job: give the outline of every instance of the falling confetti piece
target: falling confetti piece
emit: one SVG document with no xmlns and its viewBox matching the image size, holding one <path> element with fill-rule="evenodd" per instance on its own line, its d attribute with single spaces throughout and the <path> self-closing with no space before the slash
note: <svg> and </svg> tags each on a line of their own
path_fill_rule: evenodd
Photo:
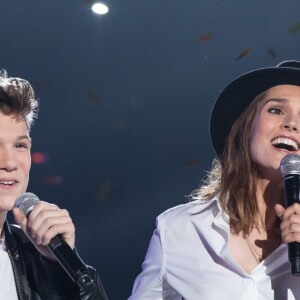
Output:
<svg viewBox="0 0 300 300">
<path fill-rule="evenodd" d="M 202 42 L 206 42 L 212 39 L 212 35 L 213 37 L 212 33 L 209 33 L 205 34 L 199 37 L 199 41 Z"/>
<path fill-rule="evenodd" d="M 33 88 L 41 90 L 45 88 L 51 84 L 53 82 L 49 79 L 45 79 L 43 80 L 38 81 L 32 85 L 35 87 Z"/>
<path fill-rule="evenodd" d="M 119 121 L 113 121 L 111 124 L 111 128 L 115 131 L 124 131 L 128 130 L 129 126 L 129 125 L 127 121 L 123 121 L 121 120 Z"/>
<path fill-rule="evenodd" d="M 269 48 L 268 51 L 269 56 L 273 59 L 275 59 L 277 56 L 276 52 L 271 48 Z"/>
<path fill-rule="evenodd" d="M 136 99 L 132 99 L 130 102 L 129 106 L 130 104 L 130 106 L 133 110 L 137 110 L 139 107 L 139 101 Z"/>
<path fill-rule="evenodd" d="M 60 175 L 44 175 L 43 178 L 44 183 L 51 186 L 56 186 L 62 183 L 63 181 L 63 177 Z"/>
<path fill-rule="evenodd" d="M 113 184 L 111 180 L 108 179 L 104 181 L 100 186 L 96 196 L 97 198 L 98 199 L 102 201 L 106 199 L 111 191 L 113 186 Z"/>
<path fill-rule="evenodd" d="M 188 160 L 184 163 L 188 166 L 194 166 L 198 164 L 199 164 L 200 160 L 198 159 L 191 159 L 189 160 Z"/>
<path fill-rule="evenodd" d="M 87 92 L 87 95 L 88 99 L 92 100 L 94 102 L 99 104 L 101 102 L 101 98 L 99 94 L 98 96 L 96 93 L 91 92 Z"/>
<path fill-rule="evenodd" d="M 300 32 L 300 22 L 296 24 L 289 28 L 289 32 L 290 34 L 294 34 L 298 32 L 299 30 Z"/>
<path fill-rule="evenodd" d="M 49 162 L 49 158 L 48 154 L 47 154 L 40 152 L 33 152 L 31 156 L 32 158 L 32 162 L 35 164 L 47 164 Z"/>
<path fill-rule="evenodd" d="M 236 61 L 244 57 L 250 53 L 251 51 L 251 49 L 249 48 L 247 49 L 246 49 L 240 53 L 238 57 L 237 56 Z"/>
<path fill-rule="evenodd" d="M 92 0 L 82 0 L 83 3 L 89 5 L 89 4 L 93 4 L 95 2 Z"/>
</svg>

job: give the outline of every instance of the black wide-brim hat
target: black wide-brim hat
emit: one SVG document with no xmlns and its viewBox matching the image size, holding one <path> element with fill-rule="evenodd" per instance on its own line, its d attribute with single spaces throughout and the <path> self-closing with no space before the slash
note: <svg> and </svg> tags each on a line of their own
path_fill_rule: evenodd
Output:
<svg viewBox="0 0 300 300">
<path fill-rule="evenodd" d="M 233 124 L 236 120 L 257 95 L 272 87 L 284 84 L 300 86 L 300 61 L 285 61 L 274 67 L 271 67 L 259 69 L 246 73 L 235 79 L 221 92 L 213 107 L 210 120 L 210 135 L 214 149 L 218 156 L 222 154 L 225 146 L 226 140 Z"/>
</svg>

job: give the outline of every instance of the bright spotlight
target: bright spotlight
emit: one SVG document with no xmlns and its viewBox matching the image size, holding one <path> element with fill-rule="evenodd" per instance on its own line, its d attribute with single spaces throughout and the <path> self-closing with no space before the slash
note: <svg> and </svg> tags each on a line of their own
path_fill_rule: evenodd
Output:
<svg viewBox="0 0 300 300">
<path fill-rule="evenodd" d="M 105 4 L 101 3 L 94 3 L 92 7 L 93 12 L 97 14 L 105 14 L 107 13 L 109 9 L 108 8 Z"/>
</svg>

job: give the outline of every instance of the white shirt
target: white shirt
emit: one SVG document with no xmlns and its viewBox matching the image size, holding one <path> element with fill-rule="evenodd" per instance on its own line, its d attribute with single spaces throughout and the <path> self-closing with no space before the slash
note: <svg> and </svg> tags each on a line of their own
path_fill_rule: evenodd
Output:
<svg viewBox="0 0 300 300">
<path fill-rule="evenodd" d="M 7 299 L 12 300 L 18 300 L 14 276 L 10 259 L 6 250 L 5 245 L 2 240 L 2 242 L 0 245 L 0 299 L 3 300 Z"/>
<path fill-rule="evenodd" d="M 225 220 L 227 216 L 223 217 L 216 197 L 208 202 L 195 201 L 169 209 L 157 218 L 157 228 L 154 233 L 143 265 L 143 272 L 136 278 L 130 300 L 158 299 L 171 300 L 183 299 L 190 300 L 215 300 L 255 300 L 270 299 L 283 300 L 300 299 L 300 277 L 295 277 L 291 274 L 288 259 L 287 246 L 282 244 L 253 270 L 251 274 L 247 274 L 237 263 L 231 255 L 228 248 L 229 224 Z"/>
</svg>

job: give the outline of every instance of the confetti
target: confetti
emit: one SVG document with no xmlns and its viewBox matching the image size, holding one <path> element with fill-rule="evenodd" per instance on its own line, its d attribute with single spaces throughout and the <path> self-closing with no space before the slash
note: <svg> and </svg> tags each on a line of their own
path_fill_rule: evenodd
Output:
<svg viewBox="0 0 300 300">
<path fill-rule="evenodd" d="M 289 30 L 288 30 L 290 34 L 294 34 L 298 32 L 299 30 L 300 32 L 300 22 L 296 24 L 289 28 Z"/>
<path fill-rule="evenodd" d="M 113 121 L 111 124 L 111 128 L 115 131 L 125 131 L 129 129 L 129 125 L 127 121 L 123 121 L 122 120 L 118 121 Z"/>
<path fill-rule="evenodd" d="M 212 33 L 208 33 L 206 34 L 205 34 L 199 37 L 199 41 L 202 42 L 206 42 L 212 39 L 213 36 Z"/>
<path fill-rule="evenodd" d="M 276 52 L 271 48 L 269 48 L 268 51 L 269 56 L 273 59 L 275 59 L 277 56 Z"/>
<path fill-rule="evenodd" d="M 188 160 L 184 163 L 188 166 L 194 166 L 198 164 L 199 164 L 200 160 L 198 159 L 191 159 L 189 160 Z"/>
<path fill-rule="evenodd" d="M 102 183 L 101 184 L 99 188 L 96 196 L 97 198 L 98 199 L 102 201 L 106 199 L 111 191 L 113 186 L 113 184 L 111 180 L 107 179 Z"/>
<path fill-rule="evenodd" d="M 137 110 L 139 107 L 139 101 L 136 99 L 132 99 L 129 104 L 130 106 L 133 110 Z"/>
<path fill-rule="evenodd" d="M 41 90 L 44 89 L 52 83 L 53 82 L 49 79 L 45 79 L 43 80 L 38 81 L 32 85 L 35 87 L 33 88 Z"/>
<path fill-rule="evenodd" d="M 244 57 L 250 53 L 251 51 L 251 49 L 249 48 L 247 49 L 246 49 L 240 53 L 238 57 L 237 56 L 236 61 Z"/>
<path fill-rule="evenodd" d="M 94 3 L 94 1 L 92 0 L 82 0 L 83 3 L 89 5 Z"/>
<path fill-rule="evenodd" d="M 98 96 L 96 93 L 91 92 L 87 92 L 87 95 L 88 99 L 92 100 L 94 102 L 99 104 L 101 102 L 101 98 L 99 94 Z"/>
</svg>

